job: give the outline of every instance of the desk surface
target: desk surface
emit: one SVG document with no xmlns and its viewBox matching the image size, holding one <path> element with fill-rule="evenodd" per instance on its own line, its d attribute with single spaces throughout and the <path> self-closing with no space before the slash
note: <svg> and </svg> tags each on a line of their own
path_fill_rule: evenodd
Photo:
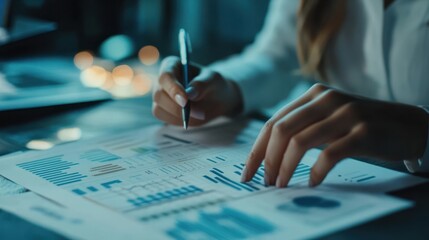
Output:
<svg viewBox="0 0 429 240">
<path fill-rule="evenodd" d="M 8 151 L 21 149 L 30 140 L 48 138 L 56 134 L 61 128 L 78 127 L 82 132 L 82 139 L 86 139 L 124 131 L 158 122 L 151 115 L 150 97 L 106 102 L 77 109 L 69 109 L 65 111 L 46 111 L 43 115 L 35 114 L 28 116 L 9 117 L 7 121 L 3 121 L 0 131 L 0 154 L 4 154 Z M 407 238 L 416 239 L 429 239 L 429 230 L 426 219 L 429 214 L 429 182 L 418 186 L 390 193 L 389 194 L 415 202 L 415 207 L 402 211 L 323 237 L 323 239 L 374 239 L 378 238 L 403 239 Z M 11 214 L 0 210 L 0 239 L 64 239 L 64 237 L 46 229 L 37 226 Z M 362 160 L 375 164 L 401 171 L 406 171 L 401 163 L 387 163 L 378 161 Z M 428 178 L 429 175 L 422 175 Z"/>
</svg>

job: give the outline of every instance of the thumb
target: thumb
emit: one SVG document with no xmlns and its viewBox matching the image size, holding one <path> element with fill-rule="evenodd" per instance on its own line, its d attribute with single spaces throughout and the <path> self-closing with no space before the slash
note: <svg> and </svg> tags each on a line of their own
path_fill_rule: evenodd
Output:
<svg viewBox="0 0 429 240">
<path fill-rule="evenodd" d="M 195 102 L 204 99 L 206 95 L 216 88 L 216 84 L 218 83 L 221 78 L 221 77 L 218 73 L 209 71 L 203 71 L 193 79 L 186 90 L 186 92 L 188 99 Z"/>
</svg>

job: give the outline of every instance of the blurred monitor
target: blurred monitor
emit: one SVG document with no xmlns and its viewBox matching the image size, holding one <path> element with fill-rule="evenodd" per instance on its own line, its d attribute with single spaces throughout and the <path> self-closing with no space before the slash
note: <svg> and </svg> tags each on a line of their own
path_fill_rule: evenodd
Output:
<svg viewBox="0 0 429 240">
<path fill-rule="evenodd" d="M 111 95 L 104 91 L 97 89 L 84 87 L 77 81 L 78 76 L 70 77 L 63 73 L 75 68 L 66 64 L 62 64 L 63 59 L 50 58 L 44 59 L 37 59 L 32 57 L 23 59 L 9 60 L 0 63 L 0 112 L 5 112 L 46 107 L 84 103 L 111 99 Z M 34 36 L 53 31 L 57 28 L 55 23 L 28 18 L 11 16 L 12 1 L 8 0 L 0 0 L 0 47 L 8 47 L 9 44 L 25 39 L 31 41 Z"/>
<path fill-rule="evenodd" d="M 46 33 L 52 32 L 57 28 L 55 23 L 21 16 L 12 16 L 13 1 L 9 0 L 0 0 L 0 46 L 7 46 L 7 45 L 18 41 L 27 39 Z"/>
<path fill-rule="evenodd" d="M 0 27 L 4 29 L 6 29 L 9 27 L 10 21 L 10 13 L 9 15 L 10 9 L 10 1 L 8 0 L 0 0 Z"/>
</svg>

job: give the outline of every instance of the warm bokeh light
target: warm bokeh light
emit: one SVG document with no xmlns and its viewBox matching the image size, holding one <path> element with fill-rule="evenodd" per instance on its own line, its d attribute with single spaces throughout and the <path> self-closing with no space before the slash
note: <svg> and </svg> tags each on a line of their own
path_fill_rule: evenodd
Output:
<svg viewBox="0 0 429 240">
<path fill-rule="evenodd" d="M 133 70 L 130 66 L 126 65 L 119 65 L 112 70 L 112 78 L 115 84 L 122 86 L 129 85 L 131 82 L 133 78 L 134 74 Z"/>
<path fill-rule="evenodd" d="M 151 89 L 152 85 L 152 81 L 150 77 L 146 74 L 142 73 L 135 76 L 133 80 L 133 89 L 135 94 L 138 95 L 144 95 L 148 93 Z"/>
<path fill-rule="evenodd" d="M 90 87 L 102 87 L 104 84 L 106 80 L 108 74 L 107 71 L 103 68 L 99 66 L 92 66 L 88 68 L 81 72 L 81 80 L 84 85 Z"/>
<path fill-rule="evenodd" d="M 73 128 L 66 128 L 60 129 L 57 133 L 57 138 L 62 141 L 66 142 L 79 140 L 81 138 L 82 134 L 82 132 L 80 128 L 75 127 Z"/>
<path fill-rule="evenodd" d="M 74 62 L 75 66 L 81 70 L 84 70 L 90 67 L 91 67 L 94 62 L 94 58 L 92 54 L 90 52 L 86 51 L 82 51 L 82 52 L 77 53 L 74 58 Z"/>
<path fill-rule="evenodd" d="M 138 54 L 140 60 L 143 64 L 148 65 L 152 65 L 158 62 L 160 55 L 160 54 L 157 48 L 153 46 L 149 45 L 147 46 L 143 46 L 145 47 L 141 48 Z"/>
<path fill-rule="evenodd" d="M 54 144 L 48 141 L 44 140 L 30 140 L 26 145 L 26 146 L 28 149 L 37 150 L 46 150 L 51 148 L 55 145 Z"/>
<path fill-rule="evenodd" d="M 114 88 L 116 84 L 115 83 L 113 80 L 112 75 L 112 73 L 108 72 L 107 71 L 107 75 L 104 83 L 102 87 L 101 85 L 101 88 L 107 91 L 109 91 Z"/>
</svg>

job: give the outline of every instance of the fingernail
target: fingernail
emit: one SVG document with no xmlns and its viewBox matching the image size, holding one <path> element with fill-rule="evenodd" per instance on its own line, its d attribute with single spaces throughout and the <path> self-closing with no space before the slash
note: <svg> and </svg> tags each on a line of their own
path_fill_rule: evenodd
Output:
<svg viewBox="0 0 429 240">
<path fill-rule="evenodd" d="M 186 101 L 180 94 L 176 94 L 175 97 L 176 102 L 182 107 L 184 107 L 186 105 Z"/>
<path fill-rule="evenodd" d="M 199 120 L 205 120 L 205 113 L 201 111 L 195 110 L 191 110 L 191 114 L 190 112 L 191 117 L 192 117 Z"/>
<path fill-rule="evenodd" d="M 198 97 L 198 93 L 194 87 L 190 87 L 186 89 L 186 93 L 188 97 L 190 100 L 194 100 Z"/>
<path fill-rule="evenodd" d="M 242 173 L 241 176 L 241 182 L 246 182 L 247 180 L 247 168 L 244 168 Z"/>
</svg>

